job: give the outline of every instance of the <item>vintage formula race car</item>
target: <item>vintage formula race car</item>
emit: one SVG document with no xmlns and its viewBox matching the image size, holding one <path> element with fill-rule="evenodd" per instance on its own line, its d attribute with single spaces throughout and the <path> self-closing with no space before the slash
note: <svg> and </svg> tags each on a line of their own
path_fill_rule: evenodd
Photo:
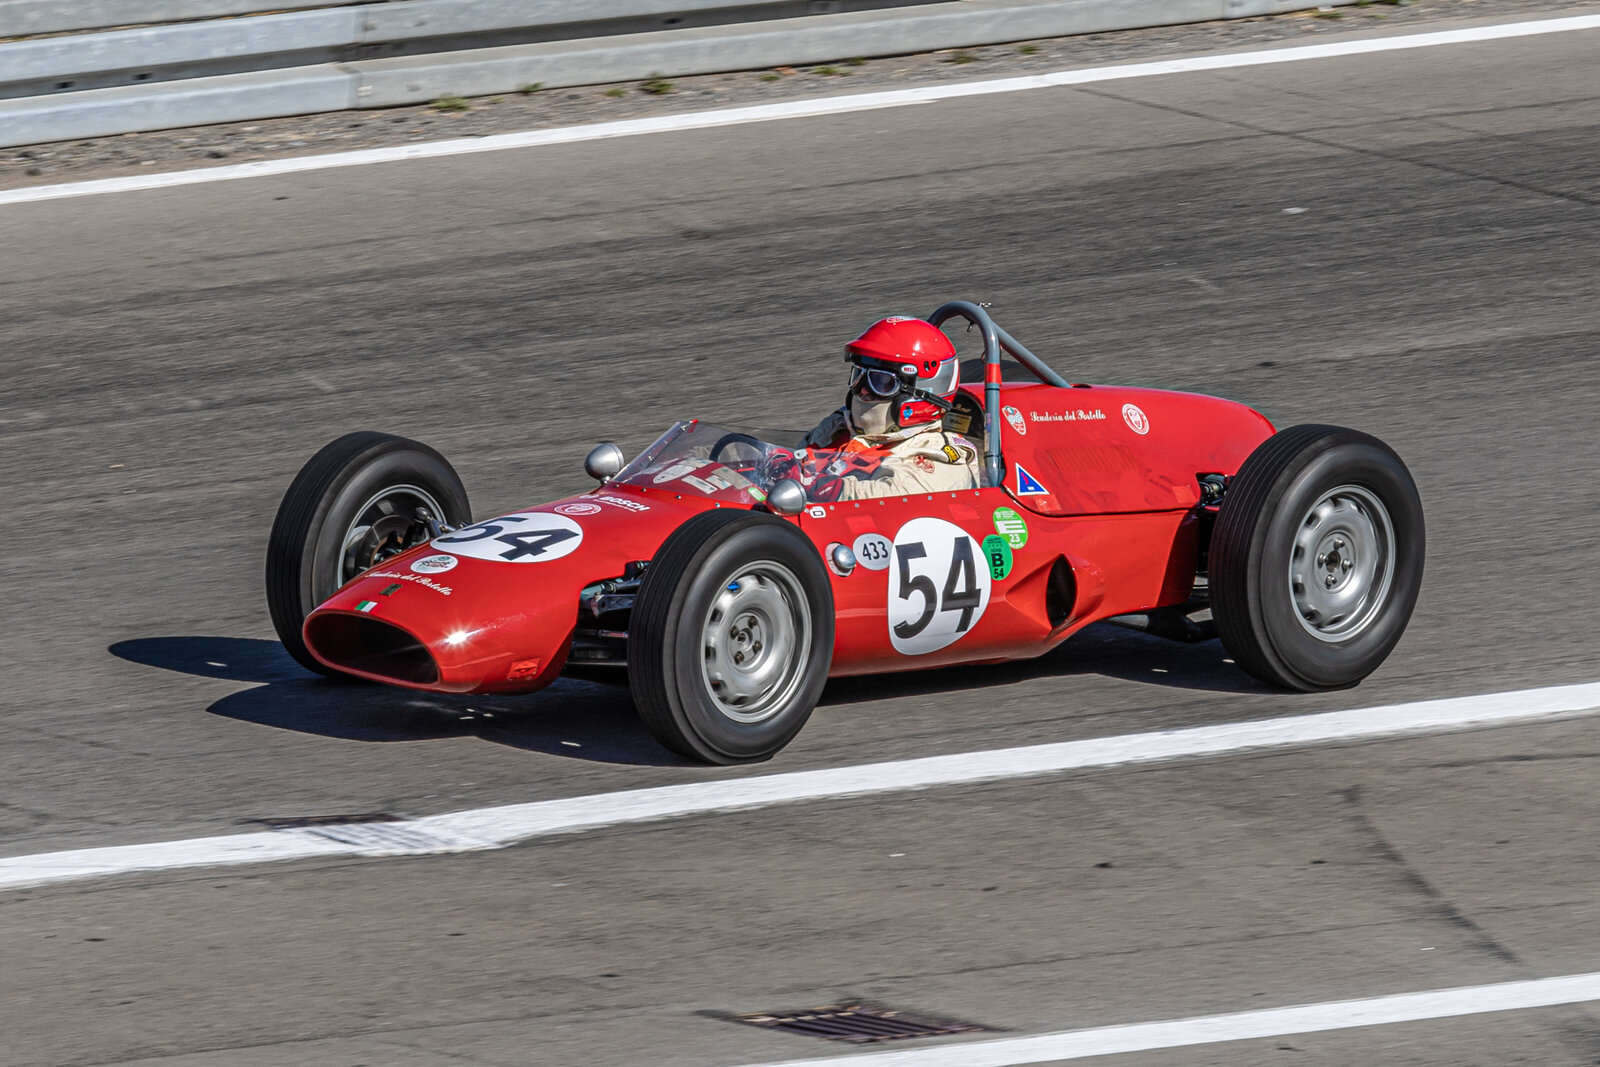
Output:
<svg viewBox="0 0 1600 1067">
<path fill-rule="evenodd" d="M 1376 668 L 1400 639 L 1418 595 L 1424 563 L 1424 519 L 1409 470 L 1387 445 L 1358 431 L 1316 424 L 1275 431 L 1264 415 L 1236 402 L 1172 391 L 1069 384 L 997 325 L 980 305 L 959 301 L 940 306 L 929 322 L 965 319 L 982 331 L 982 381 L 962 385 L 945 423 L 983 449 L 983 488 L 836 502 L 809 501 L 784 445 L 697 421 L 679 422 L 629 463 L 615 445 L 599 445 L 585 465 L 601 485 L 587 493 L 474 523 L 455 469 L 425 444 L 367 431 L 338 438 L 311 458 L 286 492 L 271 533 L 266 569 L 269 612 L 285 648 L 310 670 L 453 694 L 536 691 L 565 671 L 626 679 L 643 720 L 664 745 L 697 761 L 732 763 L 770 758 L 802 729 L 829 677 L 1038 657 L 1093 621 L 1112 621 L 1187 641 L 1218 635 L 1238 666 L 1264 681 L 1299 691 L 1353 686 Z M 1001 380 L 1018 363 L 1034 381 Z"/>
</svg>

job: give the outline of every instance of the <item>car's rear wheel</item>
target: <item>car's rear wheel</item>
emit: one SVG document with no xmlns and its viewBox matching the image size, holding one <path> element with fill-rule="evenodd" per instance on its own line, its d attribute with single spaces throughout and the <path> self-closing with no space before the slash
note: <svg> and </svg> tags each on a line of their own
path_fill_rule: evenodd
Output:
<svg viewBox="0 0 1600 1067">
<path fill-rule="evenodd" d="M 390 434 L 362 431 L 342 436 L 321 449 L 305 464 L 284 495 L 270 535 L 266 565 L 266 594 L 273 625 L 286 650 L 307 669 L 327 675 L 336 674 L 311 656 L 302 638 L 302 625 L 312 610 L 361 572 L 429 539 L 428 518 L 456 527 L 471 521 L 466 490 L 454 469 L 439 453 L 423 444 Z"/>
<path fill-rule="evenodd" d="M 1409 622 L 1420 588 L 1425 556 L 1425 530 L 1420 498 L 1409 471 L 1391 448 L 1370 435 L 1333 426 L 1307 425 L 1288 428 L 1259 445 L 1230 482 L 1212 534 L 1209 570 L 1212 609 L 1220 639 L 1241 668 L 1269 683 L 1304 691 L 1343 688 L 1357 683 L 1383 663 Z"/>
<path fill-rule="evenodd" d="M 794 525 L 762 513 L 718 509 L 692 518 L 670 536 L 647 568 L 631 617 L 628 644 L 629 684 L 642 720 L 665 747 L 694 760 L 724 764 L 766 760 L 786 745 L 805 724 L 827 679 L 834 641 L 834 608 L 828 576 L 815 548 Z"/>
</svg>

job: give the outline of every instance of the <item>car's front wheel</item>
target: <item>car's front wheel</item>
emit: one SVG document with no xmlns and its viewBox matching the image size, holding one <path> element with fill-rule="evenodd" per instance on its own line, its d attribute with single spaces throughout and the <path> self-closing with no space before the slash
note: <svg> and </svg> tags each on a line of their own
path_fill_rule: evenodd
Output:
<svg viewBox="0 0 1600 1067">
<path fill-rule="evenodd" d="M 1266 682 L 1303 691 L 1344 688 L 1358 683 L 1381 664 L 1400 639 L 1418 598 L 1424 566 L 1425 532 L 1421 501 L 1409 470 L 1392 449 L 1368 434 L 1332 426 L 1304 425 L 1283 430 L 1259 445 L 1230 482 L 1213 531 L 1209 569 L 1212 610 L 1220 639 L 1241 668 Z"/>
<path fill-rule="evenodd" d="M 667 748 L 697 761 L 725 764 L 768 760 L 805 725 L 827 679 L 834 641 L 834 609 L 829 578 L 815 548 L 794 525 L 762 513 L 718 509 L 692 518 L 669 537 L 647 568 L 631 618 L 628 644 L 629 684 L 643 722 Z"/>
<path fill-rule="evenodd" d="M 268 606 L 274 627 L 285 649 L 305 667 L 320 674 L 335 674 L 312 656 L 302 638 L 302 625 L 311 611 L 361 572 L 429 539 L 428 518 L 454 527 L 471 522 L 466 490 L 454 469 L 438 452 L 418 442 L 383 433 L 360 430 L 334 440 L 309 459 L 283 496 L 269 539 L 265 576 Z"/>
</svg>

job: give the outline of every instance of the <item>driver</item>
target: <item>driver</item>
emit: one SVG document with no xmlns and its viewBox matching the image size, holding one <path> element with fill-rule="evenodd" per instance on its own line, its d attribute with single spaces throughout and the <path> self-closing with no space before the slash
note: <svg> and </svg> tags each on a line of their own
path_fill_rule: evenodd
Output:
<svg viewBox="0 0 1600 1067">
<path fill-rule="evenodd" d="M 846 346 L 846 361 L 853 366 L 845 405 L 830 414 L 806 436 L 796 457 L 810 499 L 829 501 L 977 488 L 980 484 L 979 449 L 972 440 L 944 429 L 942 423 L 957 391 L 958 363 L 954 347 L 942 331 L 922 319 L 894 316 L 876 322 Z M 836 451 L 808 454 L 811 449 Z"/>
</svg>

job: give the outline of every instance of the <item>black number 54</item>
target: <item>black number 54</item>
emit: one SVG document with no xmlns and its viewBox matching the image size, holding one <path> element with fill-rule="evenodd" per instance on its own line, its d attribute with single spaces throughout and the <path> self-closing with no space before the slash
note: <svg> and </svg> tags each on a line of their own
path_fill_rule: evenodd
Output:
<svg viewBox="0 0 1600 1067">
<path fill-rule="evenodd" d="M 942 599 L 931 577 L 911 574 L 911 562 L 928 556 L 925 547 L 920 541 L 895 545 L 898 562 L 900 599 L 910 600 L 915 593 L 923 598 L 921 614 L 916 619 L 896 623 L 893 628 L 896 635 L 903 640 L 912 638 L 921 633 L 931 622 L 937 611 L 957 611 L 961 613 L 955 628 L 956 633 L 963 633 L 971 626 L 973 613 L 981 606 L 981 591 L 978 587 L 971 540 L 962 536 L 954 541 L 950 567 L 942 591 Z"/>
<path fill-rule="evenodd" d="M 526 557 L 538 557 L 552 546 L 579 536 L 576 532 L 563 529 L 550 529 L 504 533 L 502 523 L 517 523 L 529 521 L 526 516 L 509 516 L 467 527 L 436 539 L 435 544 L 445 545 L 465 543 L 490 538 L 510 546 L 508 550 L 497 553 L 499 557 L 508 561 L 516 561 Z"/>
</svg>

